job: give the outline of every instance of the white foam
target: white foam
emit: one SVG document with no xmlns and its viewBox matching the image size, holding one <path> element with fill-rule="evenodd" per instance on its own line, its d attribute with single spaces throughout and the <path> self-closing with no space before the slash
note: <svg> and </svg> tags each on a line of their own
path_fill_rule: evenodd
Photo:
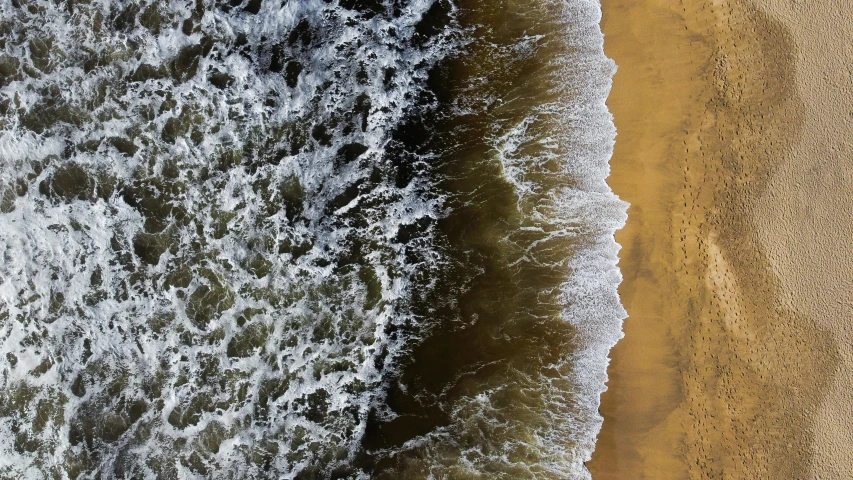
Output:
<svg viewBox="0 0 853 480">
<path fill-rule="evenodd" d="M 8 319 L 0 321 L 2 352 L 16 356 L 15 366 L 4 355 L 0 385 L 6 390 L 35 386 L 27 408 L 0 420 L 0 466 L 5 474 L 39 479 L 85 451 L 101 455 L 83 470 L 99 469 L 106 476 L 135 473 L 151 479 L 172 472 L 185 479 L 206 477 L 189 466 L 191 452 L 200 452 L 213 477 L 260 475 L 262 464 L 246 461 L 247 453 L 265 441 L 280 451 L 269 459 L 267 475 L 290 476 L 309 466 L 328 472 L 354 455 L 370 409 L 381 400 L 383 377 L 406 347 L 406 338 L 390 338 L 385 326 L 407 321 L 412 276 L 425 266 L 407 265 L 403 247 L 393 242 L 400 226 L 440 214 L 441 202 L 422 178 L 401 189 L 384 180 L 329 212 L 329 205 L 348 188 L 370 176 L 373 165 L 380 162 L 392 130 L 426 77 L 426 70 L 452 47 L 449 35 L 441 34 L 422 49 L 412 44 L 413 29 L 432 1 L 414 0 L 396 17 L 378 15 L 369 20 L 321 0 L 283 3 L 265 2 L 259 15 L 208 9 L 195 23 L 202 31 L 184 36 L 180 22 L 192 14 L 195 2 L 145 3 L 170 18 L 155 36 L 137 23 L 129 32 L 91 29 L 96 14 L 108 25 L 125 6 L 106 2 L 76 5 L 73 17 L 60 5 L 48 4 L 33 19 L 7 2 L 0 4 L 0 17 L 16 20 L 5 50 L 27 63 L 25 39 L 46 33 L 66 56 L 49 74 L 21 75 L 0 90 L 0 98 L 18 98 L 24 115 L 45 101 L 45 89 L 59 85 L 62 100 L 89 112 L 80 125 L 56 123 L 37 135 L 21 125 L 21 113 L 9 113 L 0 135 L 3 183 L 11 185 L 29 171 L 43 168 L 10 213 L 0 214 L 0 245 L 4 256 L 0 294 Z M 189 226 L 174 217 L 168 229 L 171 247 L 150 267 L 133 254 L 134 240 L 148 220 L 117 191 L 107 198 L 64 201 L 39 194 L 39 185 L 72 161 L 91 173 L 103 172 L 127 187 L 182 190 L 172 201 L 190 215 Z M 216 174 L 216 158 L 227 148 L 241 149 L 250 140 L 258 144 L 277 135 L 275 127 L 289 123 L 312 147 L 258 168 L 259 175 L 236 165 Z M 146 64 L 162 66 L 207 35 L 216 39 L 212 54 L 198 60 L 198 75 L 181 83 L 166 77 L 137 82 L 114 81 Z M 291 222 L 282 210 L 266 216 L 265 203 L 282 201 L 277 189 L 256 191 L 259 178 L 275 184 L 296 177 L 306 196 L 300 221 Z M 118 413 L 131 425 L 117 438 L 89 446 L 69 438 L 80 422 L 97 422 Z M 355 238 L 374 246 L 361 262 L 374 270 L 379 295 L 368 305 L 369 287 L 357 272 L 334 271 Z M 224 285 L 231 300 L 204 325 L 197 324 L 187 310 L 194 291 Z M 287 48 L 286 56 L 304 64 L 295 89 L 287 86 L 282 75 L 264 70 L 270 53 L 260 38 Z M 183 134 L 172 144 L 161 139 L 161 130 L 186 109 L 202 117 L 198 127 L 206 131 L 198 144 Z M 257 349 L 237 358 L 227 356 L 227 345 L 250 326 L 263 326 Z M 41 400 L 64 401 L 60 422 L 38 431 L 33 407 Z M 89 150 L 66 149 L 86 140 L 128 136 L 139 151 L 124 157 L 106 142 Z M 350 133 L 339 132 L 360 93 L 368 96 L 372 104 L 364 132 L 357 117 Z M 336 151 L 353 141 L 367 146 L 367 161 L 335 166 Z M 302 19 L 310 22 L 315 39 L 311 47 L 289 46 L 286 38 Z M 249 57 L 219 49 L 238 32 L 261 49 Z M 162 288 L 164 279 L 183 265 L 192 265 L 192 277 L 186 289 Z M 215 424 L 227 431 L 217 452 L 194 445 Z M 265 417 L 258 414 L 263 383 L 280 379 L 290 382 L 269 399 Z M 328 147 L 310 139 L 313 125 L 333 122 L 339 124 Z M 13 420 L 42 444 L 33 451 L 16 449 Z M 199 399 L 206 394 L 211 404 L 189 423 L 173 416 Z M 246 265 L 258 253 L 270 262 L 268 276 L 255 279 Z M 118 404 L 145 397 L 148 404 L 135 423 Z M 210 84 L 207 74 L 215 69 L 231 74 L 234 85 L 221 89 Z M 87 73 L 80 66 L 92 50 L 113 57 Z M 214 215 L 231 215 L 226 235 L 213 239 Z M 277 251 L 281 242 L 312 244 L 302 256 Z M 78 375 L 84 374 L 87 392 L 79 398 L 71 389 Z M 175 162 L 180 173 L 172 182 L 163 178 L 166 163 Z M 247 309 L 263 310 L 241 327 L 235 321 Z M 384 68 L 398 71 L 392 86 L 383 85 Z M 359 207 L 371 222 L 365 227 L 351 217 Z M 54 362 L 42 375 L 32 373 L 48 356 Z M 159 383 L 160 394 L 146 398 L 151 382 Z M 156 114 L 152 123 L 141 119 L 148 108 Z M 110 383 L 122 382 L 121 395 L 110 391 Z M 363 64 L 368 78 L 360 83 L 356 74 Z M 431 233 L 426 231 L 421 245 L 429 249 Z M 92 275 L 101 275 L 101 287 L 91 285 Z M 307 402 L 318 395 L 327 397 L 312 407 Z M 65 296 L 51 312 L 57 292 Z M 271 97 L 278 106 L 271 108 L 264 104 Z M 221 339 L 207 338 L 218 328 Z M 139 182 L 140 175 L 158 183 Z M 210 179 L 199 180 L 205 168 Z M 104 298 L 90 297 L 101 289 Z"/>
</svg>

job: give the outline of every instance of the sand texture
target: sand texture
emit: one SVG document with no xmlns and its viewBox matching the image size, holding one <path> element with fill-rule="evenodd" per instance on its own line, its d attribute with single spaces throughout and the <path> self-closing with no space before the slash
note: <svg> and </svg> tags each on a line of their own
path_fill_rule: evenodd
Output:
<svg viewBox="0 0 853 480">
<path fill-rule="evenodd" d="M 824 479 L 853 479 L 853 250 L 853 130 L 853 2 L 825 0 L 802 2 L 761 0 L 761 7 L 775 14 L 789 28 L 798 47 L 796 78 L 797 89 L 805 108 L 803 125 L 790 151 L 785 154 L 782 165 L 775 172 L 757 206 L 758 232 L 772 266 L 781 280 L 785 305 L 810 316 L 837 339 L 841 362 L 828 394 L 817 415 L 814 431 L 814 477 Z"/>
<path fill-rule="evenodd" d="M 613 350 L 608 391 L 602 397 L 603 428 L 590 468 L 595 479 L 742 478 L 851 478 L 851 391 L 853 283 L 851 156 L 851 8 L 839 9 L 837 2 L 761 1 L 604 0 L 605 51 L 619 64 L 609 102 L 618 130 L 610 186 L 631 205 L 627 226 L 617 234 L 624 280 L 620 292 L 629 315 L 624 328 L 626 336 Z"/>
</svg>

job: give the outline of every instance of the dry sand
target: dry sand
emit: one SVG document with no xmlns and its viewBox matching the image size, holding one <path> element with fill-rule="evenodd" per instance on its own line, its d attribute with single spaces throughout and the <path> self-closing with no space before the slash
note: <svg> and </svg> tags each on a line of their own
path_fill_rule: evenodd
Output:
<svg viewBox="0 0 853 480">
<path fill-rule="evenodd" d="M 609 102 L 618 130 L 610 185 L 631 204 L 627 227 L 618 233 L 624 281 L 620 291 L 628 313 L 624 339 L 613 349 L 608 392 L 602 396 L 603 429 L 590 468 L 595 479 L 729 478 L 757 479 L 853 478 L 853 398 L 853 146 L 853 8 L 838 1 L 603 0 L 605 50 L 620 65 Z"/>
</svg>

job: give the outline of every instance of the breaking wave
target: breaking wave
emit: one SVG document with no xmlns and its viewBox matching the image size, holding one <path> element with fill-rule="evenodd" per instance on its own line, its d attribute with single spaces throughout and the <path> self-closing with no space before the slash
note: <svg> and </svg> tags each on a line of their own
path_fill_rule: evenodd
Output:
<svg viewBox="0 0 853 480">
<path fill-rule="evenodd" d="M 585 467 L 601 422 L 596 409 L 606 376 L 606 353 L 622 332 L 614 231 L 623 224 L 626 207 L 605 184 L 615 131 L 604 103 L 615 66 L 603 54 L 598 1 L 360 0 L 132 0 L 0 0 L 0 453 L 0 476 L 23 478 L 481 478 L 587 478 Z"/>
</svg>

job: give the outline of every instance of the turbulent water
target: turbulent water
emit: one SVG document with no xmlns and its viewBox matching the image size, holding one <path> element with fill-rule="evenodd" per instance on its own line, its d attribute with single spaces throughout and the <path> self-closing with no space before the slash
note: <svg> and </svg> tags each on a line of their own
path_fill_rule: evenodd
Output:
<svg viewBox="0 0 853 480">
<path fill-rule="evenodd" d="M 582 478 L 602 419 L 597 412 L 609 348 L 622 333 L 614 232 L 624 222 L 626 207 L 605 184 L 615 131 L 604 103 L 615 66 L 603 55 L 599 0 L 0 0 L 0 477 L 9 478 Z"/>
</svg>

